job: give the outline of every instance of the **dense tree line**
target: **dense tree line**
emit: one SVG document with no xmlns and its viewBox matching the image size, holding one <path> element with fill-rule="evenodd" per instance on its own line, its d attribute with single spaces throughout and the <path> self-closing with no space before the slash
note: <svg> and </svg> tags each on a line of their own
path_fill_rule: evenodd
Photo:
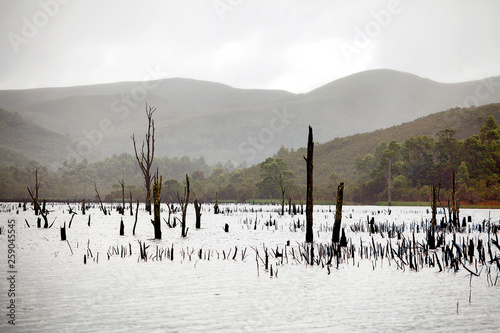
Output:
<svg viewBox="0 0 500 333">
<path fill-rule="evenodd" d="M 387 200 L 389 167 L 390 163 L 392 201 L 430 201 L 432 185 L 440 186 L 443 199 L 449 196 L 454 172 L 457 180 L 457 195 L 459 199 L 473 203 L 484 201 L 500 201 L 500 131 L 492 116 L 482 123 L 479 133 L 463 140 L 455 139 L 456 131 L 451 129 L 442 130 L 434 137 L 421 135 L 409 138 L 400 143 L 393 141 L 379 143 L 374 152 L 355 158 L 355 176 L 351 179 L 340 179 L 331 165 L 329 180 L 316 183 L 314 188 L 315 200 L 333 200 L 339 181 L 345 182 L 345 198 L 346 202 L 369 203 Z M 208 165 L 203 157 L 192 159 L 188 157 L 156 157 L 153 168 L 163 175 L 162 202 L 176 202 L 184 190 L 186 173 L 189 177 L 192 191 L 203 202 L 213 202 L 216 196 L 221 200 L 248 202 L 260 199 L 272 200 L 276 203 L 289 200 L 298 204 L 305 201 L 305 161 L 289 162 L 299 166 L 292 170 L 287 163 L 292 153 L 283 146 L 275 155 L 250 168 L 235 168 L 232 163 Z M 142 174 L 135 158 L 128 154 L 116 155 L 99 162 L 89 163 L 85 160 L 67 162 L 58 171 L 51 171 L 41 164 L 32 161 L 23 166 L 7 165 L 0 166 L 0 199 L 28 199 L 27 186 L 33 186 L 35 169 L 41 181 L 40 197 L 55 200 L 91 200 L 95 198 L 94 181 L 105 200 L 121 200 L 121 188 L 119 181 L 124 179 L 127 199 L 131 191 L 134 198 L 143 201 L 145 197 Z"/>
<path fill-rule="evenodd" d="M 359 176 L 352 198 L 357 202 L 387 201 L 389 162 L 391 166 L 391 184 L 393 200 L 406 201 L 430 201 L 430 187 L 434 185 L 442 187 L 444 196 L 449 195 L 454 173 L 457 181 L 458 195 L 459 199 L 473 203 L 480 201 L 500 201 L 500 131 L 493 117 L 488 117 L 481 128 L 479 133 L 464 140 L 458 140 L 454 138 L 456 131 L 452 129 L 446 129 L 439 132 L 436 138 L 421 135 L 407 139 L 403 143 L 391 142 L 381 142 L 377 147 L 374 153 L 356 157 L 355 165 Z"/>
</svg>

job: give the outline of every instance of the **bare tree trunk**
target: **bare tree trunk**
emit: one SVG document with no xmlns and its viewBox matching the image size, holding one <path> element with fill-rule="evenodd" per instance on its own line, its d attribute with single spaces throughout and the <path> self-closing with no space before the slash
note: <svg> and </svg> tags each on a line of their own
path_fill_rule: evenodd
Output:
<svg viewBox="0 0 500 333">
<path fill-rule="evenodd" d="M 134 148 L 136 158 L 139 165 L 144 176 L 144 182 L 146 190 L 146 209 L 151 215 L 151 182 L 153 177 L 150 172 L 154 157 L 155 128 L 153 114 L 156 110 L 156 108 L 146 106 L 146 113 L 148 120 L 148 128 L 145 140 L 142 144 L 142 147 L 140 155 L 137 151 L 136 143 L 134 134 L 132 137 Z"/>
<path fill-rule="evenodd" d="M 432 203 L 431 207 L 432 213 L 431 224 L 432 226 L 436 226 L 437 205 L 437 199 L 436 186 L 432 186 Z"/>
<path fill-rule="evenodd" d="M 341 221 L 342 217 L 343 192 L 344 188 L 344 184 L 345 183 L 341 182 L 338 187 L 336 203 L 336 209 L 335 220 L 333 229 L 332 242 L 337 244 L 340 240 Z"/>
<path fill-rule="evenodd" d="M 177 193 L 178 200 L 180 205 L 182 214 L 181 225 L 181 235 L 182 237 L 186 237 L 189 228 L 186 228 L 186 218 L 187 208 L 189 201 L 189 197 L 190 191 L 189 186 L 190 188 L 188 175 L 186 173 L 186 184 L 184 197 L 185 198 L 181 199 L 179 194 Z"/>
<path fill-rule="evenodd" d="M 30 195 L 32 199 L 35 204 L 36 207 L 38 207 L 38 211 L 40 211 L 42 216 L 44 220 L 44 228 L 48 228 L 49 227 L 48 224 L 47 213 L 43 211 L 39 205 L 38 201 L 36 200 L 35 199 L 29 187 L 27 187 L 28 192 Z"/>
<path fill-rule="evenodd" d="M 153 226 L 154 224 L 154 229 L 155 239 L 157 239 L 161 240 L 162 236 L 161 228 L 160 211 L 160 199 L 162 180 L 162 175 L 158 180 L 158 174 L 154 177 L 153 190 L 154 212 L 154 220 L 152 220 Z"/>
<path fill-rule="evenodd" d="M 104 215 L 107 215 L 107 212 L 101 200 L 99 193 L 97 189 L 96 183 L 94 182 L 95 191 L 97 195 L 97 197 L 99 201 L 102 212 L 103 210 Z"/>
<path fill-rule="evenodd" d="M 201 227 L 201 205 L 198 201 L 196 194 L 195 195 L 194 205 L 196 218 L 196 223 L 195 225 L 196 229 L 200 229 Z"/>
<path fill-rule="evenodd" d="M 41 181 L 39 183 L 38 178 L 38 171 L 36 168 L 35 173 L 35 186 L 34 193 L 35 191 L 34 200 L 33 198 L 34 204 L 35 214 L 37 217 L 40 213 L 39 196 L 39 188 Z M 35 202 L 36 200 L 36 204 Z"/>
<path fill-rule="evenodd" d="M 307 157 L 303 157 L 306 161 L 307 167 L 307 179 L 306 202 L 306 242 L 313 242 L 313 151 L 314 147 L 312 126 L 309 126 L 308 142 L 307 151 Z"/>
<path fill-rule="evenodd" d="M 118 183 L 121 185 L 122 193 L 122 202 L 121 215 L 124 215 L 125 209 L 125 205 L 124 192 L 125 184 L 123 179 Z"/>
</svg>

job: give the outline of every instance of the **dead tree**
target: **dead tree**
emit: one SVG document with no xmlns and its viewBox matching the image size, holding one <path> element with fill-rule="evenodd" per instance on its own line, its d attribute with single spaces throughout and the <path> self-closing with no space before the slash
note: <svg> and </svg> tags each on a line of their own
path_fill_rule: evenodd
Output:
<svg viewBox="0 0 500 333">
<path fill-rule="evenodd" d="M 194 205 L 196 218 L 196 223 L 195 225 L 196 229 L 200 229 L 201 227 L 201 214 L 202 216 L 201 209 L 201 204 L 200 204 L 196 195 L 197 194 L 193 194 L 195 195 Z"/>
<path fill-rule="evenodd" d="M 178 192 L 177 194 L 178 202 L 179 202 L 181 209 L 182 216 L 181 223 L 181 235 L 182 237 L 186 237 L 189 228 L 186 228 L 186 216 L 187 208 L 189 201 L 190 190 L 189 187 L 189 178 L 187 174 L 186 175 L 186 184 L 184 196 L 185 197 L 181 198 Z"/>
<path fill-rule="evenodd" d="M 332 242 L 337 244 L 340 240 L 341 221 L 342 217 L 343 192 L 344 188 L 344 184 L 345 183 L 341 182 L 338 187 L 336 205 L 336 209 L 335 220 L 333 229 Z"/>
<path fill-rule="evenodd" d="M 144 183 L 146 190 L 146 209 L 151 215 L 151 184 L 153 177 L 151 174 L 151 167 L 153 162 L 154 156 L 155 128 L 153 117 L 153 114 L 157 108 L 146 105 L 146 115 L 148 119 L 148 128 L 146 136 L 145 141 L 142 142 L 142 146 L 140 154 L 138 153 L 134 134 L 132 137 L 134 148 L 135 156 L 142 172 L 144 177 Z"/>
<path fill-rule="evenodd" d="M 125 208 L 125 203 L 124 194 L 125 184 L 123 179 L 120 181 L 118 181 L 121 187 L 122 191 L 122 207 L 120 212 L 122 216 L 123 214 L 124 216 Z"/>
<path fill-rule="evenodd" d="M 154 220 L 150 220 L 153 224 L 154 228 L 155 239 L 157 239 L 161 240 L 162 236 L 161 228 L 160 209 L 160 198 L 162 181 L 162 177 L 161 175 L 158 179 L 158 171 L 157 174 L 154 178 L 153 189 L 154 214 Z"/>
<path fill-rule="evenodd" d="M 306 242 L 311 243 L 313 242 L 313 151 L 314 147 L 312 126 L 309 126 L 308 142 L 307 151 L 307 157 L 308 158 L 304 157 L 307 165 L 307 179 L 306 202 Z"/>
<path fill-rule="evenodd" d="M 28 192 L 30 195 L 32 199 L 35 204 L 35 207 L 38 207 L 38 211 L 42 213 L 41 214 L 44 220 L 44 228 L 48 228 L 49 227 L 48 222 L 47 215 L 47 211 L 41 209 L 41 208 L 38 202 L 33 195 L 29 187 L 27 187 Z"/>
<path fill-rule="evenodd" d="M 94 181 L 94 186 L 97 197 L 100 204 L 100 207 L 104 214 L 105 215 L 107 215 L 107 212 L 104 206 L 103 205 L 102 201 L 100 197 L 99 193 L 97 189 L 96 183 Z"/>
<path fill-rule="evenodd" d="M 432 214 L 431 220 L 431 224 L 434 228 L 436 225 L 437 205 L 437 193 L 436 186 L 432 186 L 432 202 L 431 206 Z"/>
<path fill-rule="evenodd" d="M 282 194 L 281 209 L 281 215 L 284 216 L 285 195 L 286 190 L 281 172 L 279 175 L 279 179 L 278 177 L 276 173 L 275 173 L 274 177 L 280 186 L 281 196 Z"/>
<path fill-rule="evenodd" d="M 41 179 L 39 182 L 38 177 L 38 171 L 36 168 L 35 173 L 35 179 L 34 196 L 32 196 L 32 198 L 34 205 L 35 215 L 37 216 L 39 215 L 41 211 L 39 203 L 39 188 L 41 183 Z"/>
</svg>

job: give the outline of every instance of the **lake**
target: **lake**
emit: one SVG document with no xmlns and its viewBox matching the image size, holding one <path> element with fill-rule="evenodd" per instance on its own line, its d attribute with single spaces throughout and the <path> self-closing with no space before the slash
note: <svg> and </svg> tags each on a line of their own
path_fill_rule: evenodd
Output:
<svg viewBox="0 0 500 333">
<path fill-rule="evenodd" d="M 457 263 L 458 270 L 445 267 L 440 271 L 435 258 L 444 266 L 446 255 L 443 246 L 431 251 L 425 248 L 430 209 L 423 207 L 391 207 L 390 215 L 387 207 L 369 206 L 343 206 L 342 222 L 349 245 L 329 263 L 335 206 L 314 206 L 314 255 L 310 258 L 310 246 L 305 244 L 305 214 L 279 216 L 280 206 L 223 204 L 221 214 L 213 214 L 213 205 L 202 205 L 201 229 L 195 229 L 194 205 L 189 204 L 187 216 L 188 237 L 182 238 L 180 227 L 170 228 L 162 221 L 162 240 L 155 240 L 151 217 L 140 206 L 135 237 L 132 233 L 135 219 L 127 210 L 123 217 L 113 207 L 110 215 L 104 215 L 96 205 L 82 215 L 78 204 L 69 204 L 77 212 L 66 231 L 68 241 L 60 241 L 60 226 L 68 226 L 71 217 L 67 203 L 48 204 L 50 229 L 37 228 L 37 219 L 32 209 L 24 211 L 13 203 L 0 204 L 1 249 L 0 266 L 1 332 L 116 332 L 133 331 L 156 332 L 301 332 L 372 332 L 376 331 L 397 332 L 463 332 L 467 331 L 498 332 L 500 325 L 500 279 L 497 264 L 489 263 L 490 255 L 486 254 L 486 264 L 482 264 L 477 249 L 471 263 L 465 257 L 460 260 L 473 274 Z M 500 222 L 500 210 L 461 209 L 460 216 L 472 219 L 455 237 L 457 244 L 468 244 L 469 240 L 488 242 L 488 233 L 483 231 L 489 220 L 494 225 Z M 8 232 L 15 229 L 15 297 L 9 297 Z M 8 323 L 10 298 L 15 300 L 15 326 Z M 392 254 L 407 244 L 414 257 L 399 257 Z M 367 220 L 373 217 L 380 230 L 372 235 Z M 453 233 L 443 233 L 445 242 L 452 248 Z M 147 254 L 141 260 L 140 243 L 145 243 Z M 492 257 L 500 256 L 498 248 L 491 244 Z M 168 219 L 168 209 L 162 204 L 162 218 Z M 124 224 L 124 236 L 119 235 L 121 218 Z M 401 232 L 390 235 L 384 226 Z M 181 216 L 178 212 L 171 216 L 170 222 Z M 438 219 L 445 217 L 440 209 Z M 223 230 L 228 223 L 229 233 Z M 265 270 L 266 250 L 268 266 Z"/>
</svg>

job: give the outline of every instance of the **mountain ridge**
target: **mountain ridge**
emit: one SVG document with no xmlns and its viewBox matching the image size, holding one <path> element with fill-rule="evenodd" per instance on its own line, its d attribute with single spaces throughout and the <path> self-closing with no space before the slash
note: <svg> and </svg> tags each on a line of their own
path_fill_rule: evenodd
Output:
<svg viewBox="0 0 500 333">
<path fill-rule="evenodd" d="M 66 137 L 66 143 L 82 148 L 70 156 L 81 159 L 96 160 L 114 154 L 133 151 L 130 137 L 133 133 L 140 138 L 145 132 L 147 123 L 144 112 L 146 103 L 157 108 L 155 115 L 158 155 L 204 157 L 210 163 L 231 160 L 237 164 L 244 161 L 248 166 L 258 163 L 275 152 L 282 146 L 297 149 L 303 146 L 302 137 L 310 124 L 315 130 L 315 139 L 319 142 L 327 142 L 337 137 L 342 137 L 397 125 L 468 102 L 478 101 L 478 105 L 500 102 L 500 77 L 461 83 L 441 83 L 415 75 L 391 70 L 372 70 L 351 75 L 334 81 L 303 94 L 296 94 L 281 90 L 241 89 L 222 84 L 199 80 L 178 78 L 144 82 L 127 82 L 59 88 L 43 88 L 32 90 L 0 91 L 0 107 L 18 113 L 26 119 L 47 129 Z"/>
</svg>

